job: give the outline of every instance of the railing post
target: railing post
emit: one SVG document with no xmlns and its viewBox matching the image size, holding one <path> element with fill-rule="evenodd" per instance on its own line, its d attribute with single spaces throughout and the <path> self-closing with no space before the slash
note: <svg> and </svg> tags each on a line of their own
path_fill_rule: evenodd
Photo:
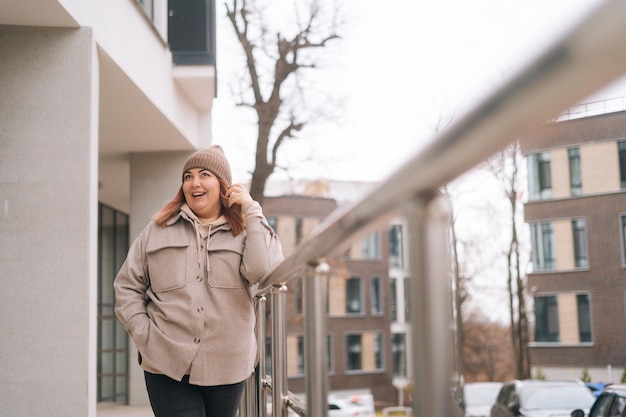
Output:
<svg viewBox="0 0 626 417">
<path fill-rule="evenodd" d="M 262 417 L 267 417 L 267 399 L 265 387 L 266 377 L 267 379 L 266 356 L 266 296 L 256 296 L 257 306 L 257 341 L 259 361 L 256 371 L 256 376 L 255 381 L 256 387 L 257 411 L 257 416 Z"/>
<path fill-rule="evenodd" d="M 257 339 L 259 363 L 254 372 L 246 381 L 239 406 L 238 417 L 266 417 L 267 413 L 266 408 L 266 397 L 264 388 L 264 384 L 266 376 L 265 347 L 265 335 L 266 327 L 265 323 L 266 307 L 266 297 L 263 295 L 254 297 L 256 312 L 256 317 Z"/>
<path fill-rule="evenodd" d="M 272 288 L 270 292 L 271 296 L 271 305 L 272 327 L 271 331 L 272 339 L 271 351 L 272 353 L 272 417 L 287 417 L 288 411 L 286 406 L 287 394 L 287 374 L 286 341 L 286 300 L 287 286 L 283 284 Z"/>
<path fill-rule="evenodd" d="M 306 386 L 306 416 L 326 417 L 328 413 L 328 375 L 327 312 L 327 282 L 330 269 L 328 263 L 322 262 L 315 269 L 311 266 L 307 267 L 304 281 L 305 333 L 305 366 L 307 378 L 305 382 Z"/>
<path fill-rule="evenodd" d="M 405 208 L 407 221 L 409 222 L 409 237 L 411 258 L 410 315 L 413 337 L 414 362 L 413 366 L 414 388 L 414 415 L 418 417 L 441 416 L 452 415 L 449 389 L 452 369 L 452 347 L 449 286 L 450 282 L 449 243 L 449 202 L 440 194 L 431 199 L 416 199 L 408 203 Z"/>
</svg>

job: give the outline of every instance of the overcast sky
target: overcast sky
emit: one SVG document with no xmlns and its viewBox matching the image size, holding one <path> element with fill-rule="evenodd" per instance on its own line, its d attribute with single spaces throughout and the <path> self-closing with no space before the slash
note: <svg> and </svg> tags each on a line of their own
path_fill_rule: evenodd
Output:
<svg viewBox="0 0 626 417">
<path fill-rule="evenodd" d="M 327 50 L 333 65 L 320 72 L 317 88 L 335 92 L 345 98 L 345 104 L 336 115 L 340 120 L 335 123 L 324 123 L 306 128 L 297 140 L 287 144 L 280 155 L 282 162 L 290 167 L 289 177 L 300 179 L 329 179 L 363 181 L 382 181 L 434 137 L 435 130 L 440 122 L 458 119 L 539 54 L 590 10 L 600 4 L 599 0 L 397 0 L 383 2 L 370 0 L 344 1 L 344 15 L 348 19 L 342 32 L 343 39 Z M 240 108 L 235 108 L 230 92 L 232 66 L 240 47 L 235 41 L 222 4 L 218 2 L 218 94 L 214 109 L 214 142 L 222 145 L 233 164 L 233 178 L 238 182 L 249 181 L 254 162 L 255 128 Z M 282 21 L 290 16 L 291 0 L 275 0 L 271 3 Z M 621 87 L 598 97 L 626 96 L 626 88 Z M 287 179 L 286 173 L 278 172 L 270 179 Z"/>
<path fill-rule="evenodd" d="M 289 178 L 282 170 L 277 172 L 269 179 L 321 179 L 360 181 L 383 181 L 434 137 L 436 128 L 443 122 L 459 119 L 502 84 L 516 74 L 602 1 L 595 0 L 391 0 L 384 2 L 369 0 L 345 0 L 347 21 L 342 32 L 343 38 L 336 46 L 329 45 L 327 62 L 333 64 L 319 73 L 316 88 L 336 92 L 346 99 L 338 121 L 305 128 L 297 140 L 284 147 L 280 157 L 282 163 L 290 166 Z M 241 109 L 235 108 L 229 85 L 240 48 L 224 15 L 223 5 L 218 2 L 218 94 L 213 112 L 214 142 L 222 145 L 232 165 L 234 182 L 248 182 L 253 168 L 256 131 L 253 119 L 244 117 Z M 474 286 L 483 311 L 492 319 L 506 322 L 505 281 L 501 268 L 495 267 L 478 275 Z M 622 79 L 613 86 L 590 97 L 587 101 L 626 96 L 626 82 Z M 276 8 L 276 24 L 285 24 L 293 0 L 268 0 Z M 476 223 L 476 216 L 489 210 L 473 208 L 472 224 Z M 479 179 L 482 188 L 486 180 Z"/>
</svg>

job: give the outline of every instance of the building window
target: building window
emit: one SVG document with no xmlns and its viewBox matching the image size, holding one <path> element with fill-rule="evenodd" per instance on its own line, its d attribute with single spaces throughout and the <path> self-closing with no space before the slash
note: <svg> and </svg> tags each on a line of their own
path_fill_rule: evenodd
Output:
<svg viewBox="0 0 626 417">
<path fill-rule="evenodd" d="M 300 243 L 304 236 L 303 235 L 303 222 L 302 218 L 296 218 L 295 221 L 295 230 L 296 244 Z"/>
<path fill-rule="evenodd" d="M 128 336 L 120 322 L 116 318 L 114 314 L 115 299 L 113 288 L 113 282 L 126 257 L 129 247 L 129 219 L 128 215 L 99 203 L 98 236 L 98 331 L 97 368 L 97 401 L 126 403 L 128 399 Z"/>
<path fill-rule="evenodd" d="M 569 160 L 570 182 L 571 195 L 582 195 L 582 177 L 581 168 L 580 149 L 577 147 L 568 149 Z"/>
<path fill-rule="evenodd" d="M 395 323 L 398 319 L 397 314 L 397 288 L 396 279 L 391 279 L 390 282 L 390 288 L 391 304 L 390 309 L 391 321 Z"/>
<path fill-rule="evenodd" d="M 168 0 L 168 18 L 167 22 L 168 34 L 168 44 L 172 53 L 173 62 L 178 65 L 216 65 L 216 6 L 214 0 Z"/>
<path fill-rule="evenodd" d="M 354 260 L 381 260 L 381 250 L 380 235 L 378 232 L 374 232 L 362 239 L 354 242 L 353 245 L 348 248 L 345 254 L 346 258 Z"/>
<path fill-rule="evenodd" d="M 154 19 L 154 4 L 153 0 L 138 0 L 138 2 L 141 6 L 149 18 L 152 20 Z"/>
<path fill-rule="evenodd" d="M 374 365 L 376 370 L 383 369 L 383 343 L 382 334 L 378 332 L 374 334 Z"/>
<path fill-rule="evenodd" d="M 288 335 L 287 340 L 288 377 L 303 377 L 306 373 L 306 365 L 305 361 L 306 349 L 304 335 Z M 328 373 L 330 374 L 333 368 L 332 341 L 330 333 L 327 337 L 327 342 L 325 347 L 328 351 L 326 356 L 328 360 L 327 367 Z M 271 375 L 271 349 L 271 338 L 267 338 L 266 366 L 268 375 Z"/>
<path fill-rule="evenodd" d="M 383 345 L 382 334 L 379 332 L 367 332 L 359 334 L 350 334 L 346 336 L 346 371 L 375 371 L 383 369 Z"/>
<path fill-rule="evenodd" d="M 402 225 L 392 225 L 389 230 L 389 266 L 395 268 L 403 268 L 404 263 L 403 260 L 403 246 Z"/>
<path fill-rule="evenodd" d="M 622 189 L 626 188 L 626 141 L 619 141 L 618 144 L 619 159 L 620 171 L 621 187 Z"/>
<path fill-rule="evenodd" d="M 563 293 L 563 294 L 548 296 L 538 296 L 534 298 L 535 308 L 535 342 L 582 343 L 592 342 L 592 337 L 590 313 L 590 298 L 588 294 L 581 294 Z M 559 309 L 564 313 L 563 317 L 559 317 Z M 576 327 L 572 326 L 572 322 L 576 323 Z"/>
<path fill-rule="evenodd" d="M 362 314 L 363 311 L 362 306 L 362 292 L 361 277 L 352 277 L 346 281 L 346 314 Z"/>
<path fill-rule="evenodd" d="M 622 264 L 626 266 L 626 214 L 622 214 L 624 215 L 621 215 L 621 221 L 622 241 Z"/>
<path fill-rule="evenodd" d="M 575 266 L 578 268 L 583 268 L 588 267 L 588 247 L 587 242 L 586 223 L 585 219 L 572 219 L 572 225 L 575 262 Z"/>
<path fill-rule="evenodd" d="M 381 258 L 380 241 L 380 237 L 379 233 L 372 233 L 366 237 L 363 241 L 362 254 L 362 259 L 376 260 Z"/>
<path fill-rule="evenodd" d="M 394 333 L 392 336 L 392 346 L 393 376 L 400 377 L 405 377 L 408 375 L 407 371 L 406 350 L 406 333 Z"/>
<path fill-rule="evenodd" d="M 409 321 L 411 316 L 410 309 L 410 278 L 406 277 L 403 279 L 403 283 L 404 305 L 404 320 L 405 322 Z"/>
<path fill-rule="evenodd" d="M 361 335 L 359 334 L 357 335 L 350 335 L 346 336 L 346 341 L 347 357 L 346 368 L 348 371 L 352 371 L 361 370 L 361 354 L 362 350 L 361 343 Z"/>
<path fill-rule="evenodd" d="M 535 317 L 536 321 L 535 332 L 535 341 L 540 342 L 559 342 L 559 322 L 557 298 L 556 296 L 542 296 L 540 297 L 535 297 L 534 303 L 535 307 Z"/>
<path fill-rule="evenodd" d="M 300 335 L 297 339 L 297 375 L 301 376 L 305 374 L 305 362 L 304 358 L 305 354 L 304 349 L 304 336 Z"/>
<path fill-rule="evenodd" d="M 530 199 L 533 200 L 546 199 L 552 196 L 550 164 L 550 152 L 543 152 L 541 153 L 533 154 L 528 156 L 529 187 Z"/>
<path fill-rule="evenodd" d="M 383 315 L 382 302 L 381 278 L 376 276 L 371 278 L 371 315 Z"/>
<path fill-rule="evenodd" d="M 535 223 L 530 225 L 532 244 L 532 260 L 534 269 L 538 271 L 555 269 L 556 265 L 554 245 L 554 232 L 553 225 L 550 221 L 545 223 Z"/>
<path fill-rule="evenodd" d="M 329 334 L 327 338 L 327 349 L 328 355 L 327 353 L 328 365 L 328 374 L 332 374 L 334 369 L 333 340 L 331 335 Z"/>
<path fill-rule="evenodd" d="M 591 342 L 591 331 L 590 308 L 589 294 L 578 294 L 577 297 L 578 324 L 579 332 L 579 342 Z"/>
</svg>

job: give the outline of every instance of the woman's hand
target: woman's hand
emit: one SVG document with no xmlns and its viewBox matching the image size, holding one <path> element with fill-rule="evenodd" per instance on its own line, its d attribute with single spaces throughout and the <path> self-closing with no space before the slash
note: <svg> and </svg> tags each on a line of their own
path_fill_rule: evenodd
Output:
<svg viewBox="0 0 626 417">
<path fill-rule="evenodd" d="M 227 193 L 228 203 L 228 207 L 232 207 L 233 203 L 242 206 L 247 202 L 252 201 L 252 197 L 247 190 L 242 184 L 234 184 L 228 189 Z"/>
</svg>

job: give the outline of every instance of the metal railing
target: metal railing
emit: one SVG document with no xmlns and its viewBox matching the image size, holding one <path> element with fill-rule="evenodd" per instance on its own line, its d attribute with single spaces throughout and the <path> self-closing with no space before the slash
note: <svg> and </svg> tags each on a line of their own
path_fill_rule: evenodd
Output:
<svg viewBox="0 0 626 417">
<path fill-rule="evenodd" d="M 403 214 L 409 223 L 411 263 L 411 319 L 414 351 L 413 374 L 415 380 L 413 414 L 417 416 L 451 416 L 449 386 L 451 380 L 452 348 L 449 312 L 448 211 L 447 204 L 438 191 L 442 186 L 474 167 L 515 140 L 531 132 L 547 120 L 555 118 L 568 106 L 581 100 L 617 78 L 626 71 L 626 0 L 609 0 L 596 9 L 581 23 L 476 108 L 443 132 L 423 150 L 358 202 L 338 209 L 327 218 L 314 234 L 303 241 L 289 257 L 262 280 L 256 298 L 258 303 L 259 367 L 247 383 L 240 411 L 242 417 L 266 416 L 266 395 L 271 392 L 273 417 L 286 417 L 290 409 L 302 416 L 327 417 L 326 316 L 325 309 L 328 269 L 324 260 L 333 256 L 348 243 L 398 214 Z M 305 335 L 310 342 L 305 344 L 306 407 L 287 390 L 286 361 L 285 283 L 304 267 Z M 265 375 L 265 310 L 266 296 L 271 302 L 272 380 Z"/>
<path fill-rule="evenodd" d="M 608 99 L 588 102 L 575 105 L 569 107 L 557 117 L 556 121 L 561 121 L 611 113 L 626 110 L 626 97 L 616 97 Z"/>
</svg>

